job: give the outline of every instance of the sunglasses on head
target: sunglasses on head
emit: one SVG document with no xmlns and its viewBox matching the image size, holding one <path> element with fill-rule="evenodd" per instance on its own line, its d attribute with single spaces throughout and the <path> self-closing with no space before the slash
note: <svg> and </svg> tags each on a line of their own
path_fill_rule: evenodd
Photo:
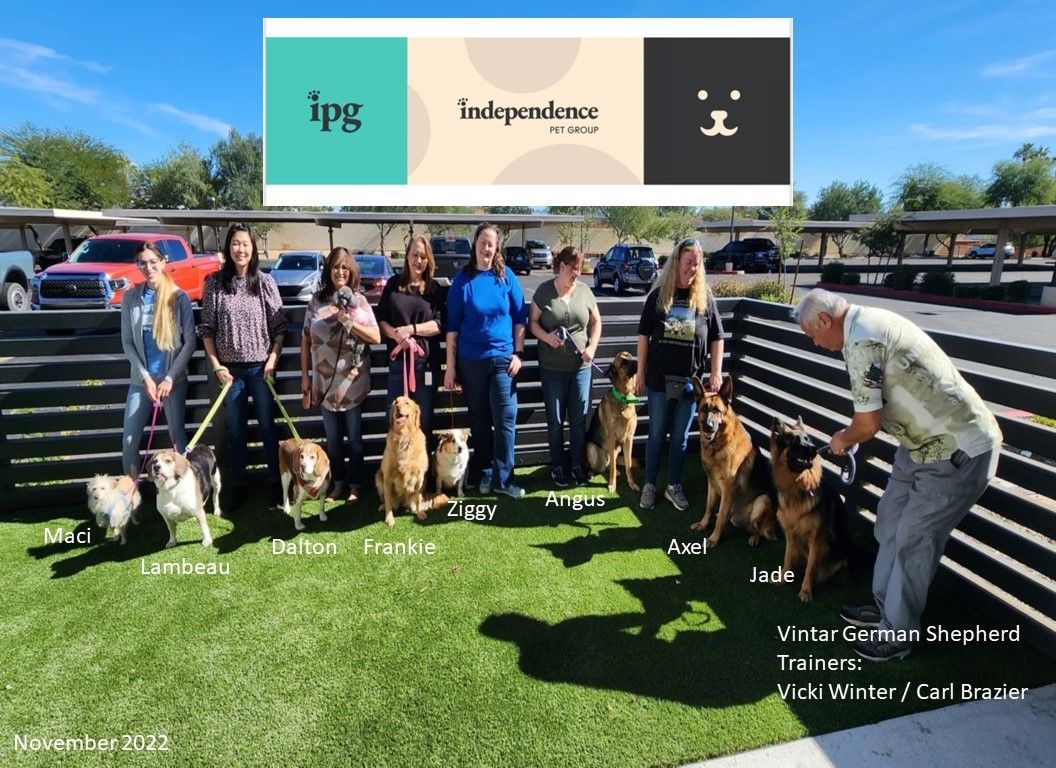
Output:
<svg viewBox="0 0 1056 768">
<path fill-rule="evenodd" d="M 691 247 L 695 247 L 703 250 L 700 241 L 696 239 L 691 238 L 687 238 L 679 244 L 679 249 L 682 249 Z"/>
</svg>

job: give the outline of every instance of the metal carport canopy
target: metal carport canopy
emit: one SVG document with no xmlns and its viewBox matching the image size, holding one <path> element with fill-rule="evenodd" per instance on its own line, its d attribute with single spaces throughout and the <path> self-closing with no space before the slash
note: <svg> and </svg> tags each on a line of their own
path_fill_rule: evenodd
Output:
<svg viewBox="0 0 1056 768">
<path fill-rule="evenodd" d="M 0 228 L 19 228 L 23 249 L 29 250 L 25 227 L 33 225 L 54 225 L 62 227 L 65 245 L 67 252 L 73 252 L 70 226 L 125 228 L 140 226 L 157 226 L 159 222 L 151 217 L 144 217 L 140 215 L 126 215 L 107 212 L 74 210 L 70 209 L 35 209 L 0 206 Z"/>
</svg>

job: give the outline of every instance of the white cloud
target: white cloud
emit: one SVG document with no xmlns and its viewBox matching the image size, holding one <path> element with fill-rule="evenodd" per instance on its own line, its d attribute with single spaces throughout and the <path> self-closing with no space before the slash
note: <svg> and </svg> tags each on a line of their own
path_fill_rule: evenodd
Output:
<svg viewBox="0 0 1056 768">
<path fill-rule="evenodd" d="M 1003 77 L 1022 74 L 1056 57 L 1056 50 L 1048 50 L 1039 53 L 1004 62 L 998 62 L 984 67 L 981 71 L 984 76 L 991 77 Z"/>
<path fill-rule="evenodd" d="M 110 71 L 111 67 L 92 61 L 78 60 L 47 47 L 14 39 L 0 37 L 0 56 L 4 52 L 12 53 L 20 58 L 19 63 L 24 65 L 43 60 L 61 62 L 67 62 L 79 67 L 99 73 L 106 73 Z"/>
<path fill-rule="evenodd" d="M 0 63 L 0 81 L 12 87 L 30 91 L 45 95 L 58 97 L 83 104 L 91 105 L 98 102 L 98 92 L 93 89 L 84 87 L 65 80 L 30 71 L 20 67 L 13 67 Z"/>
<path fill-rule="evenodd" d="M 222 137 L 227 137 L 232 127 L 223 121 L 206 115 L 185 111 L 164 103 L 150 105 L 157 111 L 169 115 L 202 131 L 218 134 Z"/>
<path fill-rule="evenodd" d="M 912 132 L 925 139 L 941 141 L 982 141 L 1011 142 L 1026 141 L 1056 135 L 1056 124 L 1000 125 L 982 125 L 966 128 L 939 128 L 924 124 L 914 124 L 909 127 Z"/>
</svg>

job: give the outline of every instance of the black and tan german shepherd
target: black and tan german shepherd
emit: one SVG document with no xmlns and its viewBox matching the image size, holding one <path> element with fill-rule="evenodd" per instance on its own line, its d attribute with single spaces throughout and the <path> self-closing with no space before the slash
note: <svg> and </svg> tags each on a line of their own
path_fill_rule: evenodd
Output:
<svg viewBox="0 0 1056 768">
<path fill-rule="evenodd" d="M 634 392 L 638 363 L 629 352 L 621 351 L 616 356 L 604 374 L 612 380 L 612 386 L 599 403 L 591 417 L 586 434 L 586 462 L 588 473 L 607 475 L 609 492 L 615 492 L 617 475 L 616 459 L 622 452 L 626 483 L 631 490 L 638 491 L 639 487 L 633 479 L 632 446 L 637 424 Z"/>
<path fill-rule="evenodd" d="M 717 393 L 708 393 L 699 378 L 693 378 L 693 386 L 698 409 L 697 414 L 700 431 L 700 450 L 702 466 L 708 477 L 707 498 L 703 518 L 692 526 L 692 530 L 705 531 L 717 503 L 718 513 L 713 532 L 706 542 L 710 548 L 717 545 L 728 521 L 749 531 L 749 544 L 756 547 L 763 538 L 776 540 L 775 496 L 770 469 L 766 460 L 754 446 L 749 434 L 732 408 L 733 392 L 732 379 L 727 378 Z"/>
<path fill-rule="evenodd" d="M 815 587 L 823 583 L 848 565 L 849 539 L 845 506 L 841 496 L 822 483 L 822 466 L 817 447 L 808 433 L 800 416 L 794 426 L 775 419 L 772 427 L 770 448 L 774 484 L 777 494 L 777 519 L 785 536 L 786 544 L 783 568 L 788 571 L 805 565 L 799 599 L 805 602 L 811 601 Z"/>
</svg>

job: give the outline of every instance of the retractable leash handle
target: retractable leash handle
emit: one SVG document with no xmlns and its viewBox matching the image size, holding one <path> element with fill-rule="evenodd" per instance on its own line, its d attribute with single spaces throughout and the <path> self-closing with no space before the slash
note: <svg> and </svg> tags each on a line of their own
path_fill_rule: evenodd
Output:
<svg viewBox="0 0 1056 768">
<path fill-rule="evenodd" d="M 219 407 L 231 386 L 231 381 L 223 385 L 217 397 L 206 416 L 184 451 L 185 455 L 191 452 L 202 436 L 214 417 Z"/>
<path fill-rule="evenodd" d="M 859 444 L 853 444 L 843 455 L 847 460 L 847 465 L 841 469 L 841 480 L 843 484 L 849 486 L 854 482 L 856 475 L 856 462 L 855 455 L 859 447 Z M 820 449 L 832 456 L 838 455 L 833 453 L 830 445 Z"/>
</svg>

